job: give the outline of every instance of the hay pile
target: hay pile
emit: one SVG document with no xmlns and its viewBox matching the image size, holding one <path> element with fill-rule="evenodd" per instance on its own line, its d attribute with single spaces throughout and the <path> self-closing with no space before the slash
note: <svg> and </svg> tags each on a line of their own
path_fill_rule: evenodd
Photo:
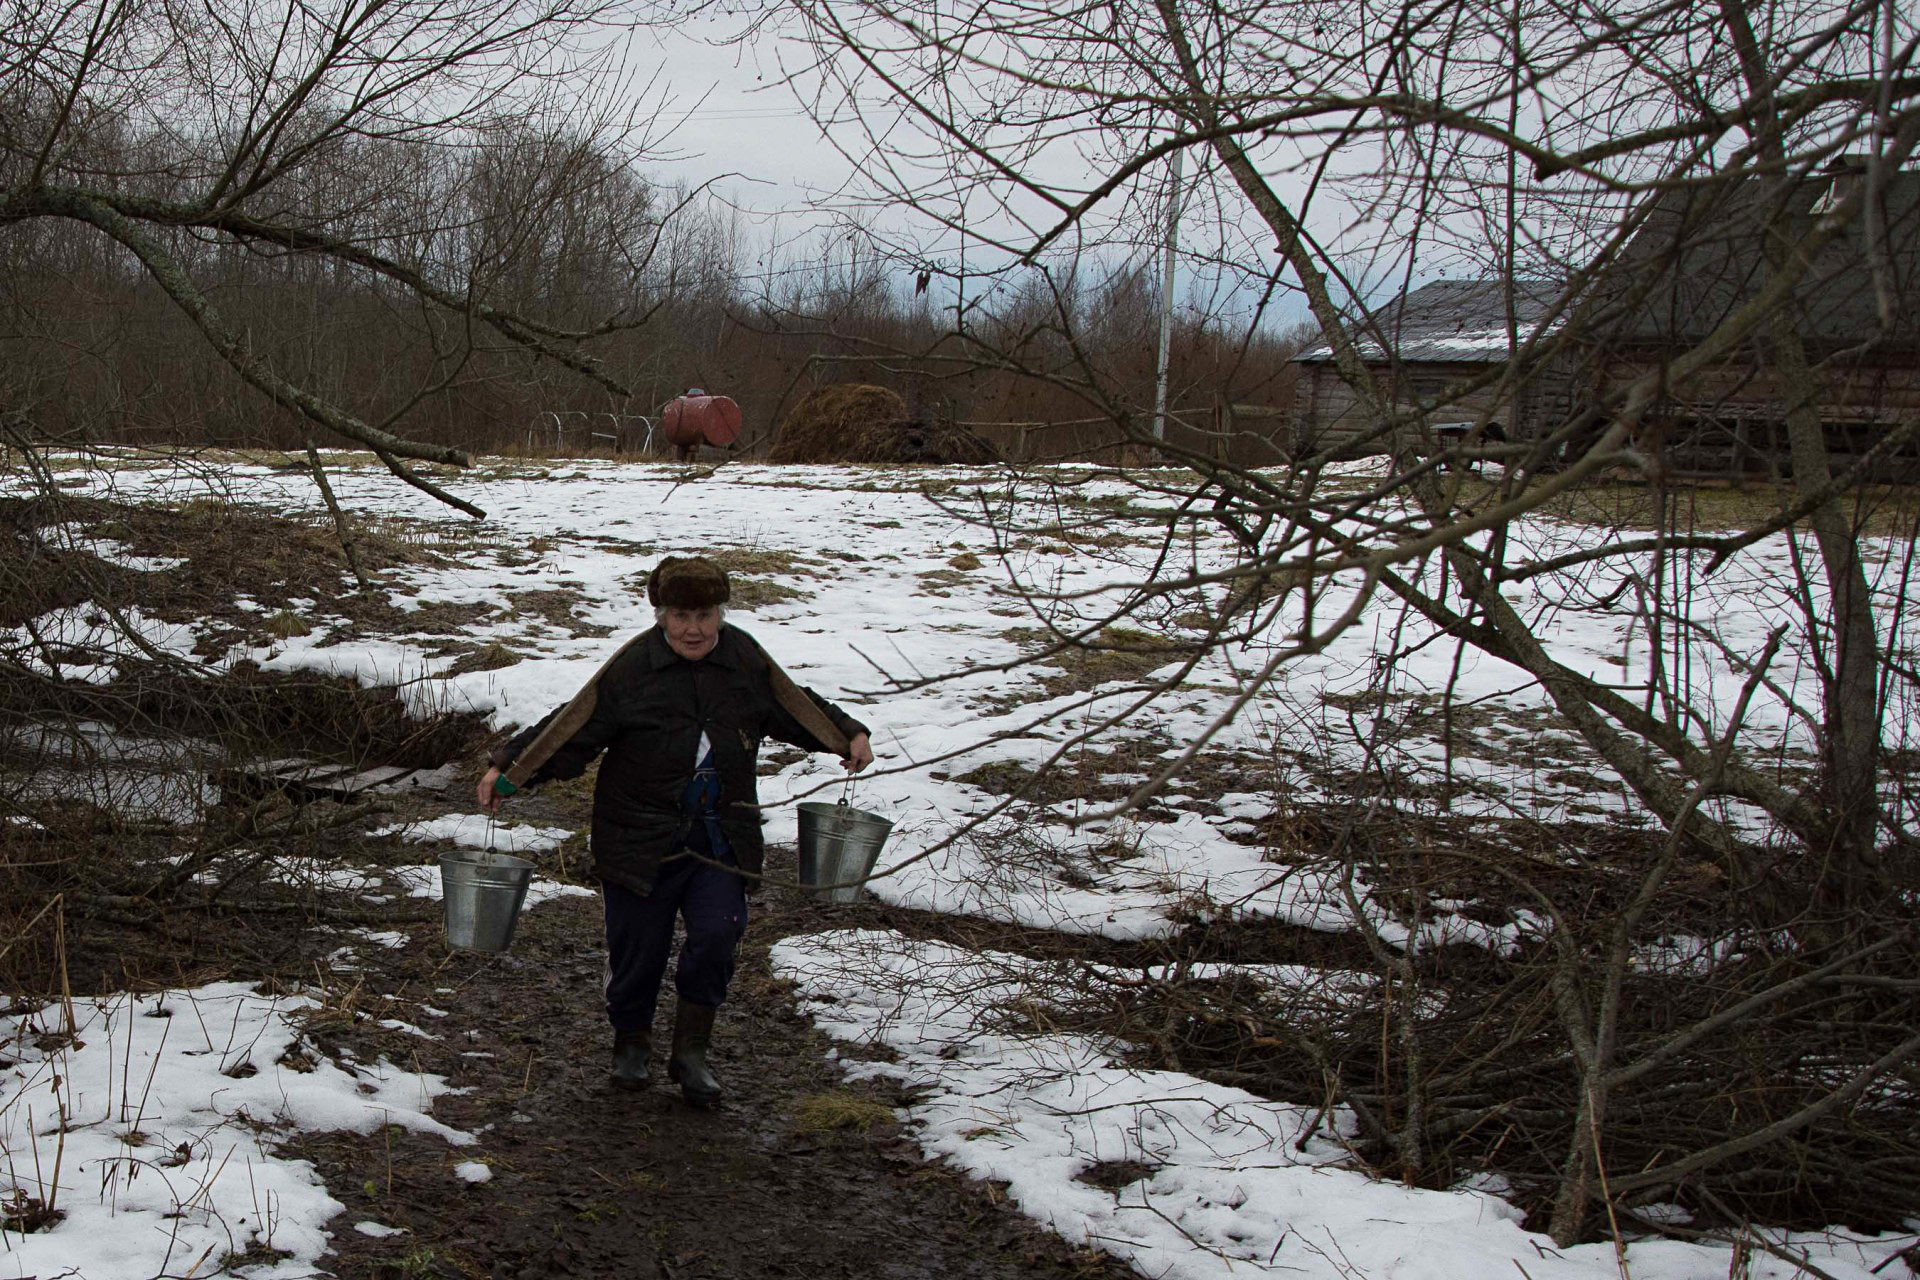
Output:
<svg viewBox="0 0 1920 1280">
<path fill-rule="evenodd" d="M 818 389 L 801 400 L 786 417 L 768 453 L 768 462 L 785 464 L 836 463 L 984 463 L 994 460 L 994 451 L 986 443 L 962 428 L 914 420 L 901 397 L 887 388 L 866 384 L 841 384 Z"/>
</svg>

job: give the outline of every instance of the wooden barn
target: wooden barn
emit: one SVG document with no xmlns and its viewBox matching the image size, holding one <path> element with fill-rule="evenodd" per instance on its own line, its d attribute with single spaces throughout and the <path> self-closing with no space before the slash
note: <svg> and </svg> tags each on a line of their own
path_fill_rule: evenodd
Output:
<svg viewBox="0 0 1920 1280">
<path fill-rule="evenodd" d="M 1541 424 L 1563 420 L 1571 405 L 1572 366 L 1538 375 L 1516 390 L 1501 390 L 1498 375 L 1515 346 L 1545 324 L 1562 290 L 1551 282 L 1482 280 L 1442 280 L 1425 285 L 1378 312 L 1362 330 L 1359 343 L 1361 358 L 1388 389 L 1397 415 L 1437 426 L 1491 420 L 1510 438 L 1529 438 Z M 1294 357 L 1301 368 L 1292 438 L 1296 456 L 1330 450 L 1338 457 L 1387 452 L 1391 444 L 1340 376 L 1329 345 L 1320 342 Z M 1471 387 L 1465 394 L 1448 396 L 1449 388 Z"/>
<path fill-rule="evenodd" d="M 1796 239 L 1849 195 L 1864 195 L 1867 206 L 1812 258 L 1789 311 L 1817 380 L 1813 395 L 1835 463 L 1842 465 L 1920 409 L 1920 172 L 1889 172 L 1874 191 L 1863 159 L 1841 159 L 1824 172 L 1788 185 L 1755 179 L 1738 185 L 1667 191 L 1627 247 L 1587 339 L 1586 375 L 1593 387 L 1616 390 L 1660 369 L 1673 355 L 1696 345 L 1765 286 L 1768 274 L 1762 249 L 1765 227 L 1778 215 Z M 1774 341 L 1764 329 L 1685 384 L 1670 386 L 1645 419 L 1644 446 L 1662 450 L 1682 471 L 1764 471 L 1787 466 L 1783 421 L 1792 389 L 1781 376 Z"/>
<path fill-rule="evenodd" d="M 1517 387 L 1501 391 L 1498 375 L 1512 347 L 1543 326 L 1549 338 L 1568 317 L 1555 312 L 1561 289 L 1543 281 L 1439 281 L 1379 310 L 1363 341 L 1362 358 L 1389 384 L 1396 407 L 1432 426 L 1493 417 L 1513 440 L 1541 440 L 1581 408 L 1667 366 L 1674 356 L 1695 346 L 1767 283 L 1762 233 L 1777 215 L 1797 237 L 1855 190 L 1868 197 L 1868 207 L 1816 254 L 1795 293 L 1790 314 L 1817 379 L 1815 401 L 1840 466 L 1920 409 L 1920 172 L 1888 172 L 1873 191 L 1863 162 L 1843 159 L 1822 173 L 1788 184 L 1760 180 L 1663 192 L 1600 285 L 1579 302 L 1577 329 Z M 1677 471 L 1763 471 L 1786 466 L 1783 422 L 1791 389 L 1781 377 L 1772 337 L 1763 329 L 1685 384 L 1668 386 L 1643 419 L 1641 447 L 1662 453 Z M 1303 369 L 1294 447 L 1375 453 L 1387 446 L 1364 420 L 1323 343 L 1296 356 Z M 1486 386 L 1449 399 L 1445 391 L 1478 379 Z M 1916 451 L 1908 448 L 1901 470 L 1912 471 Z"/>
</svg>

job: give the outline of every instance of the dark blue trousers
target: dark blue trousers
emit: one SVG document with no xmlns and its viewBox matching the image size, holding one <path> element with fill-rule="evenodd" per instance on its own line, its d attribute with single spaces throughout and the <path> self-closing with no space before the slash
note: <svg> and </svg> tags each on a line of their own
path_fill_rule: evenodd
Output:
<svg viewBox="0 0 1920 1280">
<path fill-rule="evenodd" d="M 686 930 L 676 970 L 676 987 L 679 997 L 692 1004 L 716 1008 L 723 1003 L 735 966 L 735 951 L 747 922 L 746 882 L 734 871 L 731 853 L 721 853 L 717 860 L 728 865 L 722 868 L 681 854 L 662 861 L 651 893 L 644 896 L 603 880 L 608 970 L 606 997 L 608 1017 L 616 1032 L 649 1030 L 651 1026 L 671 948 L 676 913 L 684 919 Z"/>
</svg>

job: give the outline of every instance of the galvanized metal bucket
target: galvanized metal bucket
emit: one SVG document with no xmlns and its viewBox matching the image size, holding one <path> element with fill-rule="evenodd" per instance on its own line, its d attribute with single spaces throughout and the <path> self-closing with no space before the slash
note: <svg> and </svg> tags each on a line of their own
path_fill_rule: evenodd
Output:
<svg viewBox="0 0 1920 1280">
<path fill-rule="evenodd" d="M 532 862 L 491 851 L 460 850 L 440 857 L 447 943 L 454 947 L 492 952 L 506 951 L 510 945 L 534 870 Z"/>
<path fill-rule="evenodd" d="M 799 849 L 799 883 L 814 889 L 825 902 L 847 904 L 859 901 L 861 882 L 871 874 L 893 823 L 888 818 L 850 807 L 844 799 L 837 803 L 806 802 L 798 805 Z"/>
</svg>

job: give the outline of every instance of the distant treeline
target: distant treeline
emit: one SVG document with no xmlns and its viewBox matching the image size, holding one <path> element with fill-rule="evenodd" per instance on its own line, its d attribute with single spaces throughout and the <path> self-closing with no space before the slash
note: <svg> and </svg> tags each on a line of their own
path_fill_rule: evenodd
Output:
<svg viewBox="0 0 1920 1280">
<path fill-rule="evenodd" d="M 1149 266 L 1102 262 L 971 283 L 961 332 L 954 280 L 925 285 L 919 266 L 854 231 L 776 252 L 754 242 L 737 212 L 688 192 L 651 185 L 588 141 L 514 125 L 420 164 L 420 152 L 366 139 L 338 143 L 324 165 L 307 162 L 292 200 L 283 182 L 260 217 L 325 236 L 327 252 L 148 224 L 251 355 L 291 381 L 407 438 L 477 450 L 638 448 L 661 404 L 692 386 L 733 396 L 743 407 L 747 451 L 763 450 L 791 405 L 821 384 L 870 381 L 898 392 L 918 419 L 967 426 L 1009 453 L 1039 457 L 1094 453 L 1150 423 L 1159 314 L 1157 275 Z M 309 425 L 246 384 L 129 251 L 79 219 L 39 218 L 0 226 L 0 400 L 38 433 L 124 443 L 297 446 Z M 1286 408 L 1294 385 L 1289 336 L 1231 328 L 1182 312 L 1171 357 L 1175 441 L 1218 454 L 1228 445 L 1205 434 L 1225 404 Z M 483 305 L 524 318 L 570 359 L 591 360 L 630 397 L 504 337 L 474 317 Z M 403 263 L 465 308 L 424 306 L 418 292 L 353 262 L 342 243 Z M 1257 441 L 1232 447 L 1237 461 L 1265 461 Z M 1239 418 L 1263 431 L 1272 417 Z"/>
</svg>

